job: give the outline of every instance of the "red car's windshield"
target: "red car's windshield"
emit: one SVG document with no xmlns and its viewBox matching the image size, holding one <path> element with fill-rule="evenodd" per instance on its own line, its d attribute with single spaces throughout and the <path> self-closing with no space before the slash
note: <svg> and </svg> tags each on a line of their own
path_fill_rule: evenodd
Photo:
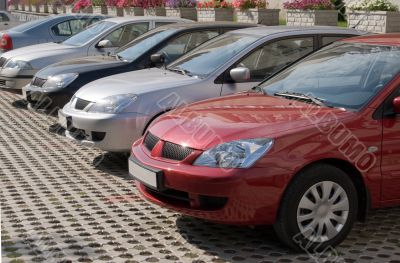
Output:
<svg viewBox="0 0 400 263">
<path fill-rule="evenodd" d="M 272 96 L 286 94 L 303 94 L 318 99 L 326 105 L 334 107 L 340 107 L 352 110 L 358 110 L 371 100 L 382 88 L 400 72 L 400 47 L 371 45 L 354 43 L 337 43 L 322 50 L 312 55 L 274 77 L 268 80 L 260 85 L 265 93 Z"/>
</svg>

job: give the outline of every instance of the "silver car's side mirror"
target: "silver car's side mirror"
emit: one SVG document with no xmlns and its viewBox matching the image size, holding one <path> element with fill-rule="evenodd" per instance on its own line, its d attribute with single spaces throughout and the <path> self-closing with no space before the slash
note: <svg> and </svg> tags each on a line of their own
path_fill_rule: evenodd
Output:
<svg viewBox="0 0 400 263">
<path fill-rule="evenodd" d="M 102 40 L 97 44 L 97 48 L 103 48 L 112 47 L 112 44 L 110 40 L 104 39 L 106 40 Z"/>
<path fill-rule="evenodd" d="M 244 67 L 239 67 L 231 69 L 230 74 L 231 78 L 236 82 L 242 82 L 249 81 L 251 77 L 249 68 Z"/>
</svg>

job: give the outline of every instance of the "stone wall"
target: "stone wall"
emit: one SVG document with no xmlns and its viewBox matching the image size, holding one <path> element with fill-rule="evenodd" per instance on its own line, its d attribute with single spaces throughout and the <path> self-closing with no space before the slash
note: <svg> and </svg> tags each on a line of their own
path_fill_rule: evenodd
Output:
<svg viewBox="0 0 400 263">
<path fill-rule="evenodd" d="M 194 8 L 166 8 L 166 16 L 171 17 L 179 17 L 192 20 L 197 21 L 197 10 Z"/>
<path fill-rule="evenodd" d="M 279 14 L 280 10 L 278 9 L 251 9 L 247 10 L 243 10 L 245 11 L 237 10 L 236 11 L 236 18 L 238 22 L 239 22 L 268 25 L 268 26 L 279 25 Z"/>
<path fill-rule="evenodd" d="M 19 11 L 12 11 L 11 13 L 20 21 L 30 21 L 40 19 L 44 17 L 48 16 L 48 14 L 35 13 L 31 12 Z"/>
<path fill-rule="evenodd" d="M 400 32 L 400 12 L 389 12 L 381 11 L 371 12 L 357 11 L 348 14 L 348 23 L 349 27 L 354 27 L 361 30 L 378 33 L 383 33 Z"/>
<path fill-rule="evenodd" d="M 338 14 L 336 10 L 312 10 L 308 11 L 298 10 L 287 10 L 287 26 L 313 26 L 318 25 L 333 26 L 337 26 Z"/>
<path fill-rule="evenodd" d="M 198 13 L 197 14 L 199 23 L 200 22 L 204 22 L 223 21 L 233 21 L 233 9 L 227 8 L 215 8 L 217 9 L 209 8 L 201 8 L 203 9 L 198 9 Z"/>
</svg>

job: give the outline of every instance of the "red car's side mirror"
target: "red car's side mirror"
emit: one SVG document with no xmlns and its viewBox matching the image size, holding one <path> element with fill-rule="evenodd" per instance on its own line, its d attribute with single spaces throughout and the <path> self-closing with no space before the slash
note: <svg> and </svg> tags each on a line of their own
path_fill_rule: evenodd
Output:
<svg viewBox="0 0 400 263">
<path fill-rule="evenodd" d="M 393 107 L 393 110 L 395 114 L 400 114 L 400 97 L 395 97 L 397 98 L 394 98 L 392 103 Z"/>
</svg>

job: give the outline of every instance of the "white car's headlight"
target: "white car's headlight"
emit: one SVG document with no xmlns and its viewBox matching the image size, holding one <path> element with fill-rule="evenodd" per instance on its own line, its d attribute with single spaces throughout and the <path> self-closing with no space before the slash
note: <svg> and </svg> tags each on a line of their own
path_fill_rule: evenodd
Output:
<svg viewBox="0 0 400 263">
<path fill-rule="evenodd" d="M 4 66 L 4 68 L 14 69 L 27 70 L 33 69 L 31 65 L 27 62 L 19 60 L 17 60 L 11 59 L 13 60 L 9 60 Z"/>
<path fill-rule="evenodd" d="M 268 139 L 247 139 L 234 141 L 220 144 L 215 147 L 204 152 L 196 159 L 193 165 L 198 166 L 203 166 L 221 168 L 248 168 L 251 166 L 266 153 L 270 150 L 273 144 L 273 139 L 266 138 Z"/>
<path fill-rule="evenodd" d="M 64 88 L 74 81 L 79 75 L 80 74 L 74 73 L 69 73 L 65 74 L 62 74 L 49 77 L 43 85 L 42 88 L 51 89 L 59 89 Z"/>
<path fill-rule="evenodd" d="M 118 113 L 122 112 L 129 106 L 137 99 L 137 95 L 133 94 L 122 94 L 118 95 L 115 95 L 107 97 L 98 102 L 94 103 L 89 109 L 88 112 L 109 113 Z"/>
</svg>

